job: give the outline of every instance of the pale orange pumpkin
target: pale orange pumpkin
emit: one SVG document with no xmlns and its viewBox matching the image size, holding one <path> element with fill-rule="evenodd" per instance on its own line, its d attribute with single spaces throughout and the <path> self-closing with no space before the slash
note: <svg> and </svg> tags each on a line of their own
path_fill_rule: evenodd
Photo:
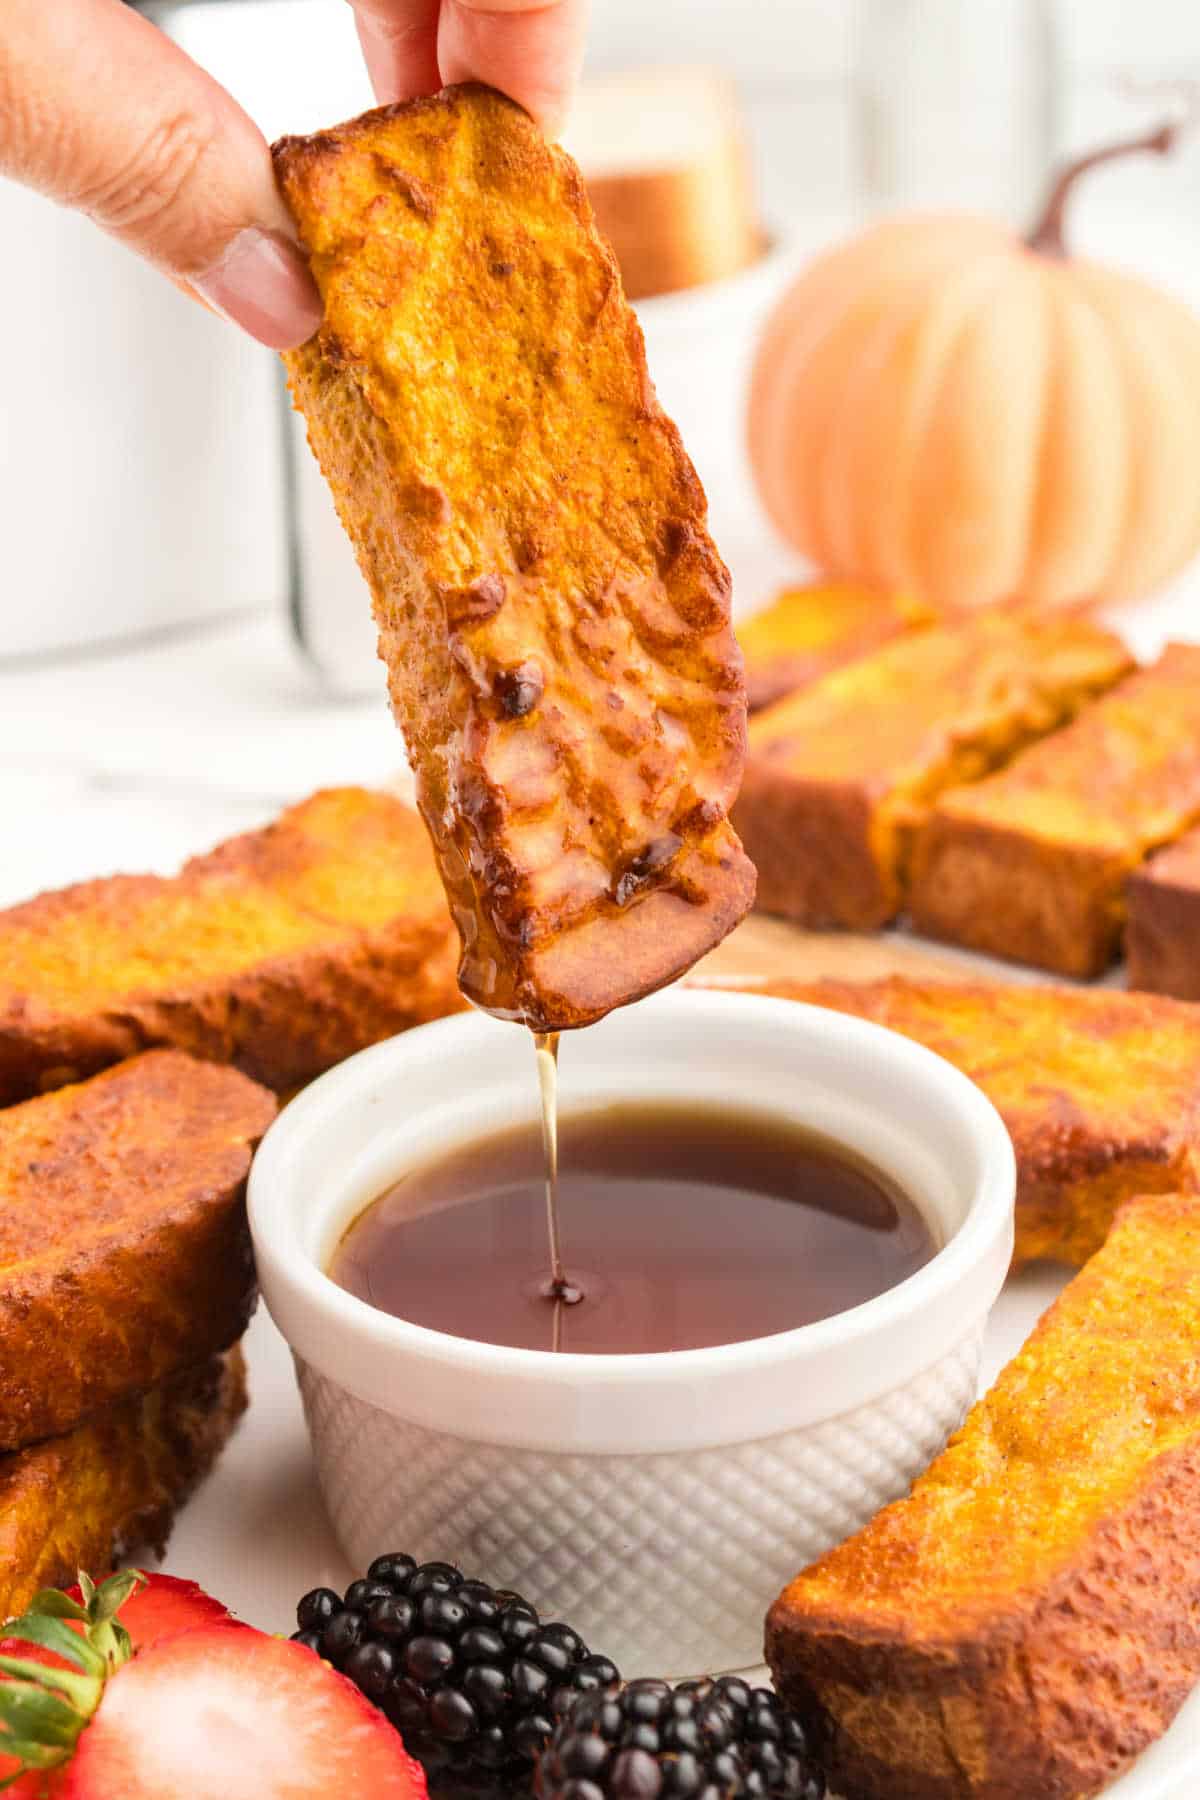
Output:
<svg viewBox="0 0 1200 1800">
<path fill-rule="evenodd" d="M 1168 149 L 1175 133 L 1168 127 L 1150 137 L 1082 158 L 1059 177 L 1038 230 L 1024 243 L 994 221 L 968 215 L 893 218 L 821 258 L 789 289 L 769 321 L 756 356 L 749 409 L 749 445 L 760 492 L 777 530 L 829 575 L 920 595 L 940 608 L 971 608 L 1015 598 L 1050 607 L 1133 598 L 1163 585 L 1200 547 L 1200 320 L 1179 303 L 1132 276 L 1066 255 L 1061 229 L 1066 194 L 1086 167 L 1133 149 Z"/>
</svg>

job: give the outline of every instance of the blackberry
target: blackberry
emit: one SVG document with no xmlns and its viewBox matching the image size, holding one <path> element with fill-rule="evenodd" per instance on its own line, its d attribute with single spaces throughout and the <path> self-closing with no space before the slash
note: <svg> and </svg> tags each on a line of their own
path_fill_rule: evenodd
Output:
<svg viewBox="0 0 1200 1800">
<path fill-rule="evenodd" d="M 772 1693 L 733 1676 L 671 1685 L 663 1680 L 635 1680 L 620 1690 L 583 1696 L 559 1725 L 539 1761 L 535 1787 L 540 1800 L 824 1800 L 825 1784 L 803 1723 Z"/>
<path fill-rule="evenodd" d="M 407 1750 L 423 1764 L 435 1800 L 494 1800 L 531 1791 L 535 1763 L 558 1723 L 582 1696 L 616 1689 L 620 1675 L 609 1658 L 591 1654 L 579 1634 L 565 1624 L 541 1621 L 536 1610 L 519 1595 L 465 1578 L 457 1568 L 445 1563 L 418 1564 L 408 1555 L 381 1556 L 342 1596 L 317 1588 L 299 1601 L 295 1637 L 347 1675 L 402 1733 Z"/>
</svg>

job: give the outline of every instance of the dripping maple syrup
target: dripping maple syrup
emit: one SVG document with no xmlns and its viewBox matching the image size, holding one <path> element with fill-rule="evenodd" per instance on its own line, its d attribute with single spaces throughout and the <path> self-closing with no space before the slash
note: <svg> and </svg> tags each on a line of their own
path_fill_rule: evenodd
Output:
<svg viewBox="0 0 1200 1800">
<path fill-rule="evenodd" d="M 758 1338 L 824 1318 L 882 1294 L 924 1265 L 938 1248 L 916 1204 L 879 1173 L 838 1146 L 775 1115 L 693 1103 L 621 1103 L 555 1118 L 553 1047 L 539 1047 L 545 1134 L 535 1125 L 515 1126 L 466 1143 L 407 1172 L 350 1225 L 329 1268 L 339 1285 L 387 1313 L 432 1329 L 497 1345 L 598 1354 L 678 1351 Z"/>
</svg>

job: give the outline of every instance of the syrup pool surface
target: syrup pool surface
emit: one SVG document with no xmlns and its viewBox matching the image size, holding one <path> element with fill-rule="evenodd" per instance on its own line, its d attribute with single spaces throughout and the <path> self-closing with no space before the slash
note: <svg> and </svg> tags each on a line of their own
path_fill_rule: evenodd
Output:
<svg viewBox="0 0 1200 1800">
<path fill-rule="evenodd" d="M 830 1316 L 883 1293 L 923 1266 L 938 1248 L 917 1206 L 876 1172 L 824 1140 L 774 1116 L 682 1104 L 623 1104 L 612 1108 L 564 1115 L 560 1124 L 560 1198 L 565 1274 L 583 1296 L 575 1305 L 548 1297 L 543 1144 L 537 1125 L 523 1125 L 475 1140 L 410 1171 L 358 1216 L 335 1251 L 329 1273 L 343 1288 L 388 1313 L 431 1329 L 498 1345 L 599 1354 L 659 1352 L 711 1346 L 769 1335 Z"/>
</svg>

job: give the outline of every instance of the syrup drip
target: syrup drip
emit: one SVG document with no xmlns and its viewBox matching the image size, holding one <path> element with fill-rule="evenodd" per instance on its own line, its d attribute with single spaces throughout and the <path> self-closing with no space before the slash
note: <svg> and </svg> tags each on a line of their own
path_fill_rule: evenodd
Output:
<svg viewBox="0 0 1200 1800">
<path fill-rule="evenodd" d="M 558 1126 L 557 1087 L 559 1032 L 533 1033 L 541 1101 L 542 1134 L 545 1168 L 545 1197 L 550 1273 L 542 1289 L 543 1296 L 555 1304 L 553 1350 L 561 1349 L 562 1311 L 564 1306 L 578 1304 L 584 1297 L 582 1290 L 568 1280 L 563 1264 L 558 1200 Z"/>
</svg>

